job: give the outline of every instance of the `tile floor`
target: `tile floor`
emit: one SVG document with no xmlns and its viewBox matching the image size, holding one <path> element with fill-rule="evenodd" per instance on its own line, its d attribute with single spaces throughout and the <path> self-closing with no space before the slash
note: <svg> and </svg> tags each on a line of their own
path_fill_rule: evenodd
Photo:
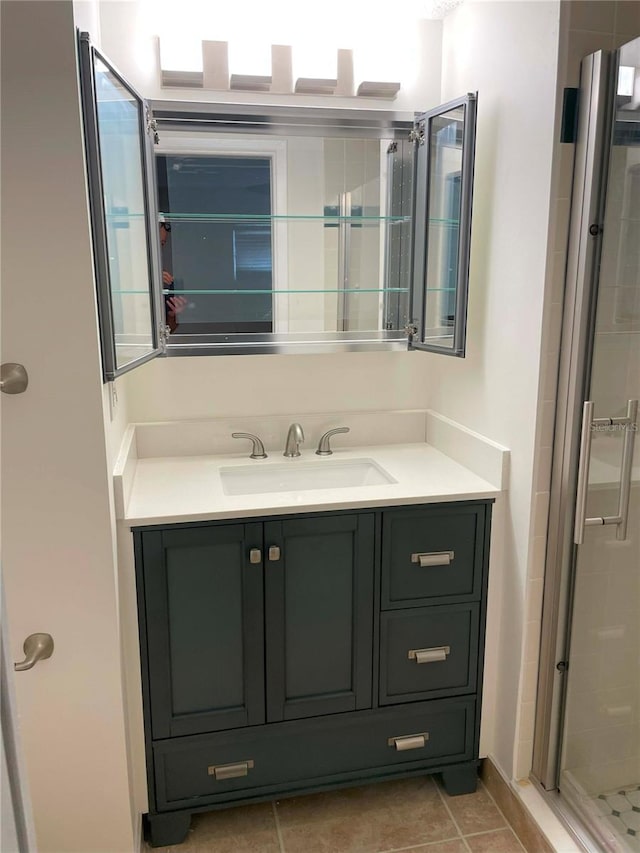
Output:
<svg viewBox="0 0 640 853">
<path fill-rule="evenodd" d="M 450 798 L 432 777 L 418 777 L 365 786 L 194 815 L 190 833 L 183 844 L 154 850 L 175 853 L 390 853 L 394 851 L 415 851 L 419 853 L 521 853 L 524 849 L 485 787 L 480 782 L 477 793 Z"/>
<path fill-rule="evenodd" d="M 599 795 L 594 801 L 609 823 L 615 830 L 625 848 L 640 853 L 640 786 L 633 786 Z"/>
</svg>

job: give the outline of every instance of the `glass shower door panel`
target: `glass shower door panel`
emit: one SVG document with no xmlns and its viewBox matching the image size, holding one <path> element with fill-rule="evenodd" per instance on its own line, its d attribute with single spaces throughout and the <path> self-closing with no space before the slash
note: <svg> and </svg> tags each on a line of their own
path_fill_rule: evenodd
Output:
<svg viewBox="0 0 640 853">
<path fill-rule="evenodd" d="M 586 507 L 587 526 L 577 550 L 560 789 L 583 812 L 608 849 L 640 851 L 640 439 L 634 441 L 638 423 L 625 422 L 630 401 L 640 399 L 640 100 L 640 38 L 621 49 L 614 126 L 610 152 L 589 396 L 594 405 Z M 620 492 L 630 480 L 626 534 L 616 523 L 596 523 L 595 519 L 615 519 L 621 512 Z M 624 467 L 624 446 L 635 446 L 630 466 Z M 634 71 L 632 85 L 625 84 L 630 68 Z"/>
</svg>

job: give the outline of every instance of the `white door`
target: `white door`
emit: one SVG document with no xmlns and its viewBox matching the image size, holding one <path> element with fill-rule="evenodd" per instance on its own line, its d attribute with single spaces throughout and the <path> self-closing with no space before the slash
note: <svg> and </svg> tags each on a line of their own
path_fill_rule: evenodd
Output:
<svg viewBox="0 0 640 853">
<path fill-rule="evenodd" d="M 30 373 L 27 392 L 10 398 L 2 394 L 2 561 L 10 634 L 10 661 L 21 660 L 24 638 L 35 632 L 47 632 L 54 637 L 55 654 L 29 671 L 15 674 L 16 699 L 39 853 L 131 853 L 139 848 L 139 819 L 132 810 L 127 757 L 111 479 L 105 437 L 105 418 L 78 83 L 74 10 L 71 0 L 0 3 L 1 26 L 2 148 L 1 362 L 22 362 Z"/>
</svg>

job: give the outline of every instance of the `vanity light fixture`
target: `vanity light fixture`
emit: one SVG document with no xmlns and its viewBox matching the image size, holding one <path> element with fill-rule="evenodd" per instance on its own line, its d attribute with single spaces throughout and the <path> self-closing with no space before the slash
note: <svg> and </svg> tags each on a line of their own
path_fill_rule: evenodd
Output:
<svg viewBox="0 0 640 853">
<path fill-rule="evenodd" d="M 301 78 L 296 79 L 294 92 L 298 94 L 310 94 L 333 95 L 338 83 L 337 78 Z"/>
<path fill-rule="evenodd" d="M 356 96 L 382 98 L 392 99 L 396 97 L 400 89 L 400 83 L 396 82 L 372 81 L 362 81 L 358 86 Z"/>
<path fill-rule="evenodd" d="M 294 92 L 301 94 L 333 95 L 338 85 L 338 73 L 337 50 L 305 42 L 293 46 L 292 56 L 293 72 L 293 77 L 295 81 Z"/>
<path fill-rule="evenodd" d="M 228 61 L 230 73 L 229 86 L 231 90 L 266 92 L 271 91 L 272 81 L 272 62 L 270 45 L 243 39 L 234 39 L 229 42 L 228 53 L 229 57 Z"/>
<path fill-rule="evenodd" d="M 162 87 L 181 88 L 202 88 L 204 79 L 202 50 L 200 40 L 169 39 L 163 38 L 159 43 L 159 61 L 161 73 L 161 83 Z"/>
<path fill-rule="evenodd" d="M 352 51 L 352 65 L 356 96 L 373 98 L 395 99 L 400 89 L 400 82 L 393 82 L 396 77 L 401 59 L 396 48 L 388 50 L 381 54 L 376 43 L 372 41 L 360 45 L 359 49 Z"/>
<path fill-rule="evenodd" d="M 194 88 L 217 91 L 238 91 L 262 93 L 297 94 L 346 97 L 359 97 L 392 100 L 397 96 L 401 86 L 399 82 L 375 79 L 377 66 L 367 65 L 367 80 L 361 75 L 354 86 L 354 64 L 358 64 L 358 52 L 349 49 L 316 51 L 305 45 L 291 47 L 287 45 L 256 45 L 240 42 L 204 40 L 197 45 L 163 37 L 157 41 L 161 83 L 163 88 Z"/>
<path fill-rule="evenodd" d="M 229 47 L 228 42 L 216 40 L 202 40 L 202 46 L 203 68 L 203 88 L 207 90 L 227 90 L 229 87 Z"/>
<path fill-rule="evenodd" d="M 272 83 L 272 77 L 265 75 L 231 74 L 230 79 L 230 89 L 235 90 L 265 92 L 270 91 Z"/>
</svg>

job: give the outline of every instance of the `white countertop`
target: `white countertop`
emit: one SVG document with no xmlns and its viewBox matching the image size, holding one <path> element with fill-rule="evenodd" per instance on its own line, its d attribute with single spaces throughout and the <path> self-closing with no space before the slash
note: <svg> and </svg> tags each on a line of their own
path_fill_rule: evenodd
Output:
<svg viewBox="0 0 640 853">
<path fill-rule="evenodd" d="M 128 527 L 182 522 L 369 507 L 496 498 L 501 490 L 429 444 L 421 443 L 393 444 L 336 449 L 331 457 L 322 458 L 307 449 L 300 458 L 288 460 L 275 451 L 265 460 L 251 460 L 246 453 L 199 456 L 148 457 L 137 459 L 123 518 Z M 312 463 L 330 465 L 332 461 L 372 459 L 398 482 L 388 484 L 243 495 L 225 495 L 219 472 L 220 467 L 243 466 L 296 465 Z"/>
</svg>

